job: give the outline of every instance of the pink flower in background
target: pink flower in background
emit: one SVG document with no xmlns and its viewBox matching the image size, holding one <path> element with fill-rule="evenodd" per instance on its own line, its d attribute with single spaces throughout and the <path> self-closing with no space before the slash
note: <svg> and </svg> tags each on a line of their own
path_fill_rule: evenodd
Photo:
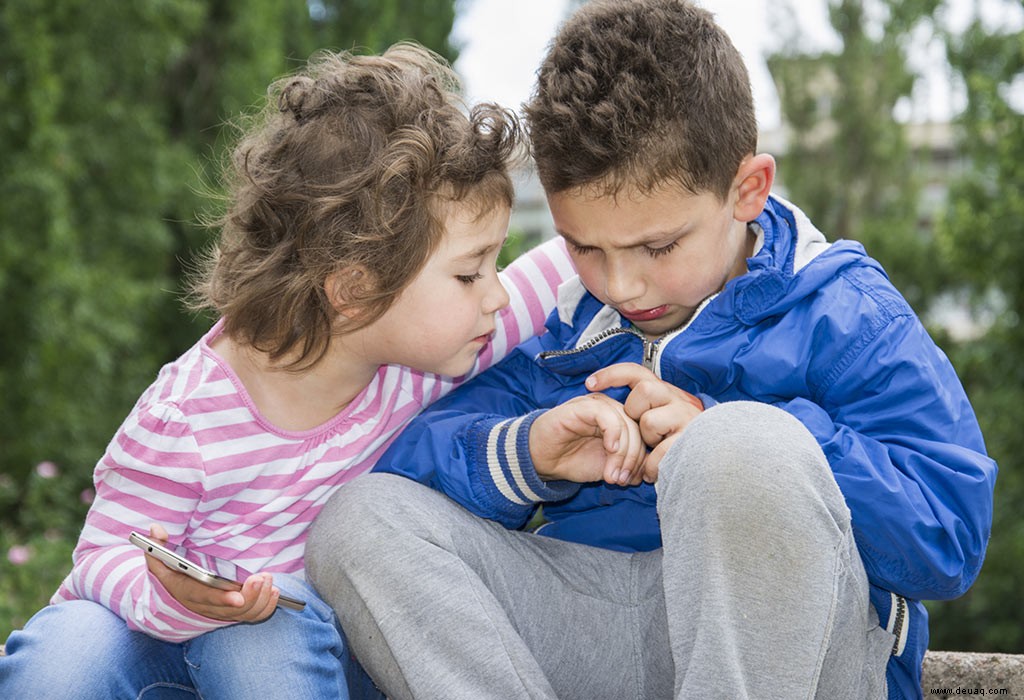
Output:
<svg viewBox="0 0 1024 700">
<path fill-rule="evenodd" d="M 22 545 L 14 545 L 8 550 L 7 557 L 10 563 L 19 566 L 28 562 L 32 557 L 32 552 L 29 547 Z"/>
<path fill-rule="evenodd" d="M 56 464 L 50 461 L 42 461 L 36 467 L 36 471 L 39 476 L 43 478 L 48 479 L 58 476 L 59 472 Z"/>
<path fill-rule="evenodd" d="M 93 488 L 85 488 L 80 494 L 80 501 L 84 504 L 89 505 L 93 503 L 95 496 L 95 492 Z"/>
</svg>

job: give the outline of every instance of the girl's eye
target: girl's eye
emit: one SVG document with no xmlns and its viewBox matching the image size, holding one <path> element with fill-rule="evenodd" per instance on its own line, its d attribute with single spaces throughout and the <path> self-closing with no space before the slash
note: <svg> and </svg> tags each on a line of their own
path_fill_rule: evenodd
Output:
<svg viewBox="0 0 1024 700">
<path fill-rule="evenodd" d="M 648 246 L 644 246 L 645 251 L 650 257 L 655 258 L 668 254 L 677 247 L 679 241 L 673 241 L 667 245 L 657 248 L 653 248 Z"/>
<path fill-rule="evenodd" d="M 456 279 L 461 283 L 465 285 L 471 285 L 475 282 L 479 280 L 483 279 L 483 275 L 479 273 L 476 273 L 472 275 L 456 275 Z"/>
</svg>

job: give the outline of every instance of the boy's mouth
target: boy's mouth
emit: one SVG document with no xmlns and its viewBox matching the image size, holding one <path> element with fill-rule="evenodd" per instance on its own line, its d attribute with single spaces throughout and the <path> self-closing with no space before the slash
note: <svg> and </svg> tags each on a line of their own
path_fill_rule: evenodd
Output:
<svg viewBox="0 0 1024 700">
<path fill-rule="evenodd" d="M 655 320 L 661 317 L 667 313 L 668 309 L 667 304 L 649 309 L 633 311 L 619 310 L 620 314 L 630 321 L 635 323 L 640 322 L 645 322 Z"/>
</svg>

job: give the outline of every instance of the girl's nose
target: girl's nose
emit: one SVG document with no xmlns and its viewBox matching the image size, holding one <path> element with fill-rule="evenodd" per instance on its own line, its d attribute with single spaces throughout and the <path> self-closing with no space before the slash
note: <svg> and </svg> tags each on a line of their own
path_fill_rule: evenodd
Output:
<svg viewBox="0 0 1024 700">
<path fill-rule="evenodd" d="M 510 302 L 510 298 L 499 277 L 496 273 L 490 276 L 488 283 L 490 286 L 484 300 L 484 309 L 485 313 L 494 313 L 506 307 Z"/>
</svg>

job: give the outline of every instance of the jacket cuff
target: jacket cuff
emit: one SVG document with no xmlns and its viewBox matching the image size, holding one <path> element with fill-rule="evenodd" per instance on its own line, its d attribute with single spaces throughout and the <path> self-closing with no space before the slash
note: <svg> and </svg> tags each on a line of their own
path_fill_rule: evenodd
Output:
<svg viewBox="0 0 1024 700">
<path fill-rule="evenodd" d="M 567 481 L 543 481 L 536 472 L 529 451 L 529 435 L 532 424 L 545 410 L 538 410 L 525 415 L 488 425 L 478 425 L 479 432 L 474 440 L 486 455 L 478 475 L 491 492 L 496 492 L 507 501 L 519 506 L 532 506 L 539 503 L 565 500 L 573 496 L 580 488 L 579 484 Z"/>
</svg>

